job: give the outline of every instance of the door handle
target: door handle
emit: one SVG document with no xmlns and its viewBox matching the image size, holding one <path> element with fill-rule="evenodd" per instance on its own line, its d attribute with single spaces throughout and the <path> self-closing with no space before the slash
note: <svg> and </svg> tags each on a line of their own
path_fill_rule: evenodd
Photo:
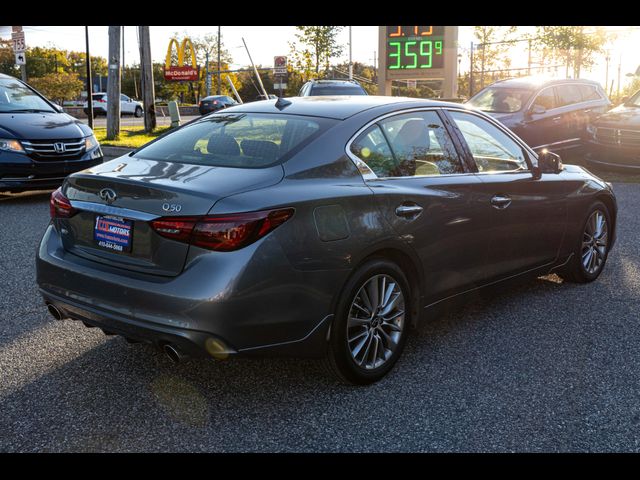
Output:
<svg viewBox="0 0 640 480">
<path fill-rule="evenodd" d="M 552 118 L 552 121 L 556 123 L 560 122 L 562 118 L 561 116 L 557 116 L 557 117 Z"/>
<path fill-rule="evenodd" d="M 412 204 L 410 205 L 402 205 L 398 206 L 395 210 L 396 215 L 402 217 L 413 217 L 419 215 L 423 211 L 422 207 L 416 204 Z"/>
<path fill-rule="evenodd" d="M 510 205 L 512 201 L 510 197 L 506 195 L 495 195 L 495 196 L 491 198 L 490 202 L 494 208 L 500 209 L 504 209 L 508 207 Z"/>
</svg>

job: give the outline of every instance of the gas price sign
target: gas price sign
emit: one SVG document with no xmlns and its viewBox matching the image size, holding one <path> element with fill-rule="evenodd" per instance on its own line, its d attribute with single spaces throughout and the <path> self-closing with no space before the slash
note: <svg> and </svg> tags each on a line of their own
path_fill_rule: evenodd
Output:
<svg viewBox="0 0 640 480">
<path fill-rule="evenodd" d="M 386 64 L 388 71 L 392 72 L 412 70 L 416 71 L 428 69 L 440 69 L 444 67 L 444 26 L 386 26 Z"/>
</svg>

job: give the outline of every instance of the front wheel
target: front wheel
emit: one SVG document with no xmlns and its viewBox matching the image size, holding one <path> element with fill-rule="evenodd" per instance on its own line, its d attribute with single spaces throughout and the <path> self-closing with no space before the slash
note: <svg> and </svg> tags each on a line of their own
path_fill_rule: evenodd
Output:
<svg viewBox="0 0 640 480">
<path fill-rule="evenodd" d="M 404 347 L 410 322 L 411 294 L 406 277 L 401 269 L 393 262 L 381 258 L 371 260 L 360 267 L 348 282 L 338 303 L 336 314 L 330 333 L 328 352 L 326 360 L 329 368 L 344 383 L 365 385 L 378 381 L 390 371 L 399 357 Z"/>
<path fill-rule="evenodd" d="M 601 273 L 607 260 L 610 244 L 611 232 L 610 234 L 611 224 L 610 215 L 606 206 L 601 201 L 596 201 L 590 208 L 587 213 L 580 232 L 580 238 L 575 240 L 572 260 L 558 273 L 566 280 L 581 283 L 587 283 L 595 280 Z"/>
</svg>

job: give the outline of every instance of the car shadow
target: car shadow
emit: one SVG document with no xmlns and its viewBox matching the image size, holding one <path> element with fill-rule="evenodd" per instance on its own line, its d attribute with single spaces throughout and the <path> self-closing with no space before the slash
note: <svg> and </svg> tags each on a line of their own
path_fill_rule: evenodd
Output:
<svg viewBox="0 0 640 480">
<path fill-rule="evenodd" d="M 17 193 L 1 192 L 0 190 L 0 202 L 13 203 L 17 204 L 20 203 L 26 203 L 24 204 L 41 202 L 44 200 L 48 199 L 51 194 L 55 189 L 51 188 L 53 189 L 24 192 Z"/>
</svg>

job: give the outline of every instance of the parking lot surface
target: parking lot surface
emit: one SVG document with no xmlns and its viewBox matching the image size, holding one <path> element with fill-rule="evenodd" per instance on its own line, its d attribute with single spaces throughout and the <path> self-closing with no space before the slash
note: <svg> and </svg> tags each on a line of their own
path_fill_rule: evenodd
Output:
<svg viewBox="0 0 640 480">
<path fill-rule="evenodd" d="M 618 241 L 599 280 L 589 285 L 563 284 L 554 276 L 510 287 L 475 300 L 413 332 L 395 369 L 380 382 L 367 388 L 338 385 L 316 361 L 293 359 L 236 359 L 224 362 L 192 359 L 175 366 L 161 353 L 145 345 L 132 345 L 74 321 L 55 321 L 46 311 L 35 285 L 34 253 L 48 221 L 48 191 L 0 197 L 0 452 L 150 451 L 277 452 L 461 451 L 465 452 L 542 451 L 640 451 L 640 214 L 640 184 L 615 184 L 619 205 Z"/>
</svg>

